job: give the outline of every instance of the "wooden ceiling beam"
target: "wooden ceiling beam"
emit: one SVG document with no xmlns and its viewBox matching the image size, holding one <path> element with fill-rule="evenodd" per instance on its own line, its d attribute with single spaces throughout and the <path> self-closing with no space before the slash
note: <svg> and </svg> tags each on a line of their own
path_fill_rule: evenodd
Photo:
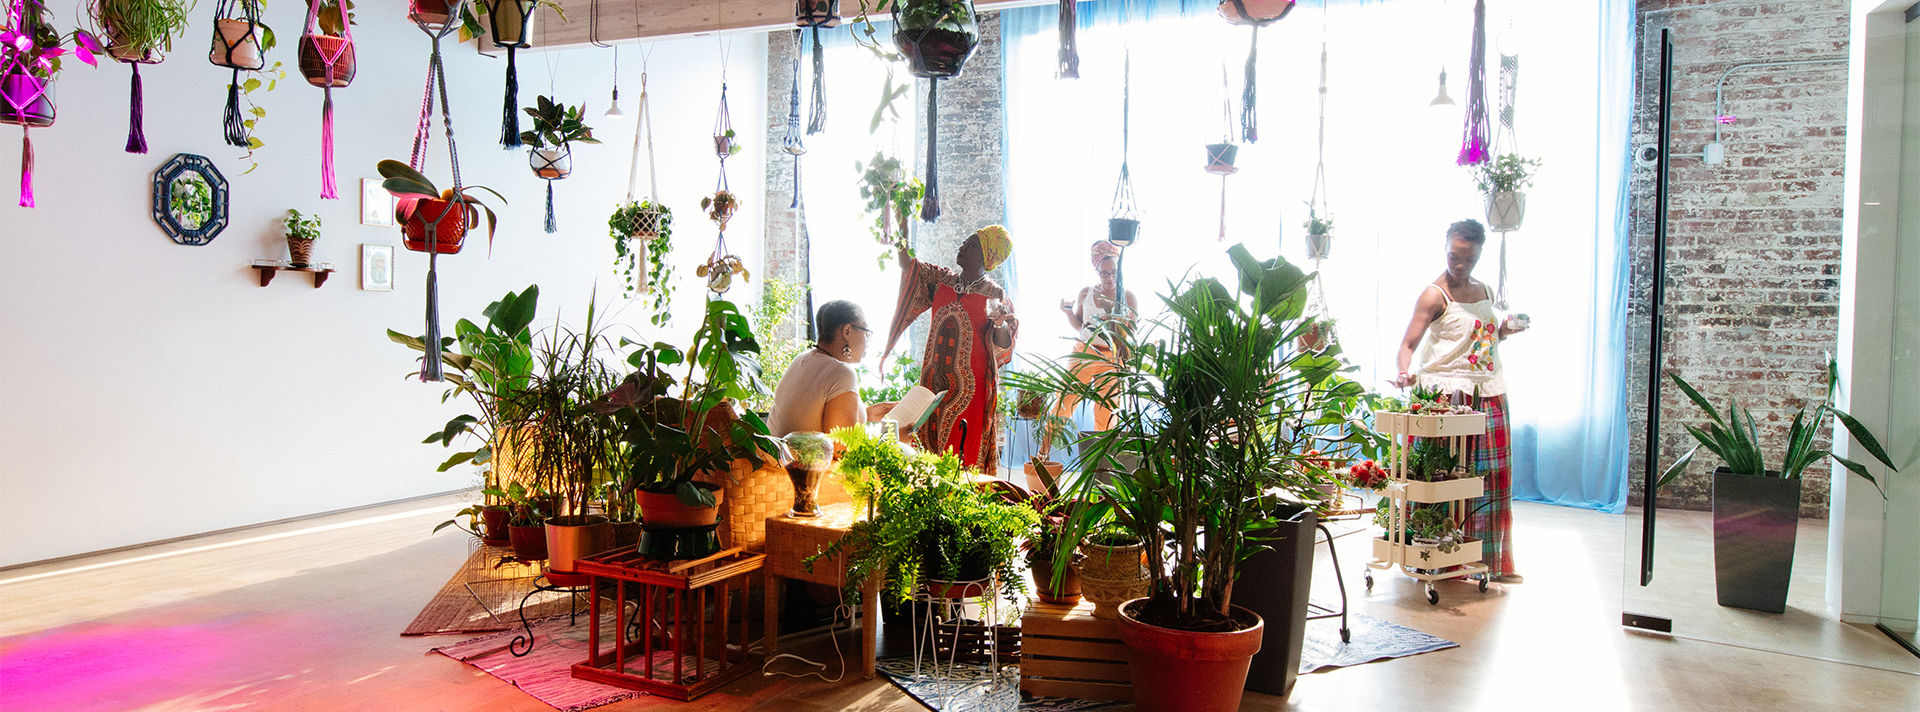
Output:
<svg viewBox="0 0 1920 712">
<path fill-rule="evenodd" d="M 795 0 L 598 0 L 598 41 L 608 44 L 738 33 L 756 33 L 793 28 Z M 534 28 L 534 49 L 563 49 L 590 46 L 594 0 L 558 0 L 571 22 L 561 22 L 551 10 L 541 9 Z M 975 0 L 976 9 L 983 11 L 1029 6 L 1056 4 L 1056 0 Z M 851 17 L 858 10 L 860 0 L 841 0 L 842 15 Z"/>
</svg>

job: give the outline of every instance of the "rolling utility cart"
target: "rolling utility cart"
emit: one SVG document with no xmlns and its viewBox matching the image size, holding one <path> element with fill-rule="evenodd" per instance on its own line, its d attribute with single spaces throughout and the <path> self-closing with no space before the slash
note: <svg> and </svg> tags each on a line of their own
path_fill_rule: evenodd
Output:
<svg viewBox="0 0 1920 712">
<path fill-rule="evenodd" d="M 1370 591 L 1374 582 L 1371 570 L 1399 568 L 1406 576 L 1422 580 L 1429 605 L 1437 605 L 1439 598 L 1434 581 L 1477 576 L 1479 591 L 1485 593 L 1488 587 L 1481 540 L 1463 537 L 1454 547 L 1438 541 L 1409 539 L 1407 529 L 1415 504 L 1444 504 L 1445 517 L 1464 532 L 1470 512 L 1467 501 L 1484 496 L 1484 478 L 1460 476 L 1472 472 L 1474 440 L 1485 433 L 1486 414 L 1430 415 L 1385 412 L 1376 414 L 1376 429 L 1392 437 L 1386 461 L 1392 479 L 1384 492 L 1390 510 L 1388 529 L 1373 541 L 1373 560 L 1366 565 L 1365 584 Z M 1430 482 L 1412 479 L 1409 458 L 1417 438 L 1441 438 L 1455 459 L 1454 479 Z"/>
</svg>

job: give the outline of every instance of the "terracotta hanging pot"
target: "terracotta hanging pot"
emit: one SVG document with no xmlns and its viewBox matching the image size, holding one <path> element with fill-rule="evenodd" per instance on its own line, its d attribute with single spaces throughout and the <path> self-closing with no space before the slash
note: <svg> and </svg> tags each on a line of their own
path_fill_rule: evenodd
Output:
<svg viewBox="0 0 1920 712">
<path fill-rule="evenodd" d="M 1295 6 L 1295 0 L 1223 0 L 1217 4 L 1217 12 L 1232 25 L 1261 25 L 1270 24 L 1284 18 Z"/>
<path fill-rule="evenodd" d="M 303 77 L 313 86 L 325 88 L 342 88 L 348 86 L 355 76 L 357 65 L 352 40 L 346 37 L 327 35 L 306 35 L 299 38 L 299 68 Z M 326 57 L 335 57 L 332 79 L 329 85 Z"/>
<path fill-rule="evenodd" d="M 413 21 L 434 28 L 444 27 L 451 17 L 450 1 L 446 0 L 410 0 L 408 18 Z"/>
<path fill-rule="evenodd" d="M 215 21 L 215 38 L 208 58 L 213 65 L 252 71 L 258 71 L 264 67 L 264 58 L 257 27 L 242 19 L 220 18 Z"/>
<path fill-rule="evenodd" d="M 1069 566 L 1058 584 L 1054 582 L 1055 567 L 1051 558 L 1044 559 L 1030 559 L 1030 572 L 1034 582 L 1037 595 L 1041 602 L 1056 605 L 1077 606 L 1082 596 L 1082 586 L 1078 574 Z"/>
<path fill-rule="evenodd" d="M 13 72 L 0 78 L 0 123 L 36 127 L 46 127 L 54 125 L 57 115 L 51 83 L 44 79 L 24 72 Z"/>
<path fill-rule="evenodd" d="M 1238 169 L 1235 165 L 1237 154 L 1238 146 L 1230 143 L 1207 144 L 1208 162 L 1205 169 L 1208 173 L 1219 175 L 1229 175 L 1237 173 Z"/>
<path fill-rule="evenodd" d="M 399 217 L 403 222 L 402 227 L 405 247 L 410 251 L 427 252 L 427 234 L 435 235 L 433 252 L 444 254 L 456 254 L 460 251 L 467 231 L 479 222 L 477 212 L 470 204 L 465 206 L 465 221 L 461 220 L 459 214 L 449 215 L 451 204 L 447 201 L 436 199 L 419 199 L 397 211 Z"/>
<path fill-rule="evenodd" d="M 1141 712 L 1236 712 L 1239 708 L 1252 658 L 1260 650 L 1265 632 L 1264 620 L 1249 610 L 1234 606 L 1235 619 L 1252 624 L 1243 630 L 1225 633 L 1198 633 L 1146 624 L 1135 618 L 1146 606 L 1148 599 L 1132 599 L 1122 606 L 1117 633 L 1129 652 L 1128 666 L 1137 709 Z"/>
</svg>

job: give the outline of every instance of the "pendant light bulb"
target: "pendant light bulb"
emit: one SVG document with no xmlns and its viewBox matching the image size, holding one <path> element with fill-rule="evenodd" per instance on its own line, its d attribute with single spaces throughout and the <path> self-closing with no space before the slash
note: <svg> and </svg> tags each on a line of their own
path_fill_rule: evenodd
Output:
<svg viewBox="0 0 1920 712">
<path fill-rule="evenodd" d="M 612 99 L 610 103 L 609 109 L 605 112 L 604 117 L 612 119 L 623 119 L 625 115 L 619 105 L 619 95 L 617 85 L 612 92 Z"/>
<path fill-rule="evenodd" d="M 1448 95 L 1446 77 L 1448 77 L 1444 68 L 1440 71 L 1438 93 L 1434 99 L 1430 102 L 1429 106 L 1440 106 L 1444 105 L 1449 106 L 1456 105 L 1456 102 Z"/>
</svg>

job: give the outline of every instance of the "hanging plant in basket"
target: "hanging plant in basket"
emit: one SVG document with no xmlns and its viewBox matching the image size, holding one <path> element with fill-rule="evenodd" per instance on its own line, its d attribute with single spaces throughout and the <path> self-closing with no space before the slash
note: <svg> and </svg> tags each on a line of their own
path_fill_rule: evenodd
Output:
<svg viewBox="0 0 1920 712">
<path fill-rule="evenodd" d="M 483 15 L 488 18 L 486 35 L 490 36 L 494 47 L 507 49 L 507 62 L 500 139 L 500 146 L 507 149 L 519 147 L 523 142 L 519 121 L 517 50 L 532 47 L 531 39 L 537 11 L 543 7 L 555 13 L 563 22 L 567 21 L 564 8 L 551 0 L 475 0 L 470 9 L 462 12 L 461 42 L 469 41 L 484 34 L 477 16 Z M 438 0 L 444 12 L 445 0 Z"/>
<path fill-rule="evenodd" d="M 872 160 L 862 166 L 857 164 L 860 174 L 860 195 L 866 202 L 865 211 L 875 217 L 869 231 L 884 248 L 877 259 L 878 267 L 884 272 L 887 264 L 895 261 L 894 249 L 906 250 L 909 257 L 913 256 L 909 236 L 910 217 L 920 211 L 926 188 L 919 178 L 908 176 L 904 166 L 898 158 L 886 156 L 883 152 L 877 152 Z"/>
<path fill-rule="evenodd" d="M 299 64 L 302 74 L 310 84 L 323 89 L 321 163 L 321 199 L 337 199 L 336 177 L 334 168 L 333 89 L 348 87 L 356 74 L 357 64 L 352 36 L 351 0 L 309 0 L 309 13 L 299 48 Z M 331 8 L 331 15 L 322 11 Z"/>
<path fill-rule="evenodd" d="M 571 172 L 571 143 L 600 144 L 592 135 L 592 128 L 583 123 L 584 105 L 568 106 L 554 102 L 550 97 L 542 95 L 537 98 L 537 105 L 524 110 L 533 120 L 533 129 L 520 133 L 519 140 L 530 148 L 529 155 L 530 164 L 536 176 L 547 182 L 545 230 L 549 235 L 557 231 L 557 224 L 553 203 L 553 181 L 567 178 Z"/>
<path fill-rule="evenodd" d="M 254 101 L 253 93 L 263 89 L 270 92 L 285 75 L 279 62 L 267 67 L 264 52 L 277 46 L 275 31 L 260 19 L 262 3 L 257 0 L 219 0 L 215 13 L 215 25 L 209 53 L 209 62 L 231 70 L 227 99 L 223 113 L 224 140 L 230 145 L 248 150 L 245 158 L 250 165 L 243 175 L 258 168 L 253 153 L 266 144 L 256 136 L 258 123 L 268 112 Z M 243 82 L 241 72 L 257 72 L 263 76 L 249 76 Z"/>
<path fill-rule="evenodd" d="M 1309 220 L 1302 224 L 1307 232 L 1305 239 L 1308 259 L 1315 262 L 1327 259 L 1330 255 L 1332 237 L 1333 221 L 1331 217 L 1323 218 L 1319 217 L 1316 210 L 1310 206 Z"/>
<path fill-rule="evenodd" d="M 147 153 L 147 144 L 144 132 L 144 94 L 139 67 L 143 64 L 156 64 L 164 60 L 164 53 L 172 51 L 173 39 L 184 34 L 188 22 L 187 13 L 191 6 L 190 0 L 92 0 L 86 7 L 87 16 L 94 28 L 92 35 L 104 40 L 108 55 L 132 68 L 129 105 L 129 129 L 125 150 L 129 153 Z"/>
<path fill-rule="evenodd" d="M 811 59 L 813 72 L 811 113 L 805 134 L 812 135 L 824 131 L 826 118 L 825 70 L 824 46 L 821 41 L 821 30 L 837 27 L 841 22 L 838 0 L 796 0 L 795 26 L 809 29 L 811 34 Z"/>
<path fill-rule="evenodd" d="M 61 69 L 61 58 L 69 51 L 62 45 L 72 42 L 75 56 L 89 65 L 96 65 L 95 55 L 105 51 L 98 40 L 82 29 L 63 35 L 53 28 L 43 0 L 0 0 L 4 2 L 5 14 L 0 20 L 0 124 L 21 125 L 23 133 L 19 206 L 35 207 L 32 179 L 34 157 L 30 128 L 52 126 L 58 117 L 52 93 L 52 82 Z"/>
<path fill-rule="evenodd" d="M 722 294 L 730 289 L 735 277 L 744 282 L 750 280 L 750 273 L 744 263 L 736 254 L 716 254 L 696 269 L 696 276 L 705 279 L 710 290 L 717 294 Z"/>
<path fill-rule="evenodd" d="M 738 209 L 738 200 L 735 195 L 728 191 L 723 189 L 710 196 L 704 197 L 701 202 L 702 209 L 706 211 L 708 218 L 716 224 L 721 231 L 725 230 L 728 223 Z"/>
<path fill-rule="evenodd" d="M 610 235 L 615 243 L 616 252 L 615 267 L 622 274 L 626 295 L 653 294 L 656 317 L 667 307 L 670 297 L 671 266 L 667 259 L 671 251 L 672 214 L 669 209 L 650 200 L 628 202 L 617 208 L 608 221 Z"/>
<path fill-rule="evenodd" d="M 882 3 L 892 16 L 895 28 L 894 41 L 909 64 L 910 73 L 915 77 L 944 79 L 960 76 L 965 64 L 977 47 L 979 36 L 976 12 L 972 0 L 888 0 Z"/>
</svg>

